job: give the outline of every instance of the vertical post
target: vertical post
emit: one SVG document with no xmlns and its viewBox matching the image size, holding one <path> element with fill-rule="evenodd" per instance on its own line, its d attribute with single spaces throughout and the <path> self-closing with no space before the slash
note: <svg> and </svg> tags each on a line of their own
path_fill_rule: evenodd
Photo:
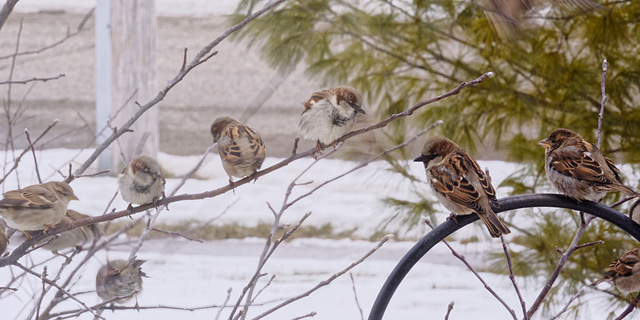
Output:
<svg viewBox="0 0 640 320">
<path fill-rule="evenodd" d="M 111 32 L 110 28 L 111 16 L 110 0 L 98 0 L 95 12 L 96 66 L 96 145 L 101 144 L 111 132 L 108 130 L 103 131 L 110 117 L 112 101 L 111 96 Z M 110 146 L 98 158 L 98 171 L 109 170 L 113 169 L 113 152 Z"/>
<path fill-rule="evenodd" d="M 113 74 L 112 81 L 112 104 L 113 124 L 116 128 L 121 124 L 127 121 L 139 108 L 136 102 L 143 104 L 152 98 L 157 94 L 156 81 L 156 45 L 157 31 L 155 0 L 111 0 L 111 25 L 112 65 Z M 118 168 L 126 166 L 131 159 L 142 154 L 157 158 L 159 146 L 158 123 L 158 109 L 156 107 L 149 110 L 137 120 L 131 128 L 134 131 L 123 134 L 114 145 L 114 165 Z"/>
</svg>

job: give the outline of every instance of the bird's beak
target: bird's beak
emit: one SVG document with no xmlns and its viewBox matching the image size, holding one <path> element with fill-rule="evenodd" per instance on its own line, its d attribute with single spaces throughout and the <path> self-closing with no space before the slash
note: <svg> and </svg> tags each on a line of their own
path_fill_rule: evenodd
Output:
<svg viewBox="0 0 640 320">
<path fill-rule="evenodd" d="M 359 106 L 355 109 L 357 114 L 358 113 L 366 114 L 365 110 L 360 106 Z"/>
<path fill-rule="evenodd" d="M 538 141 L 537 144 L 542 147 L 546 149 L 546 147 L 547 149 L 550 145 L 549 141 L 545 138 L 545 139 Z"/>
<path fill-rule="evenodd" d="M 69 200 L 79 200 L 75 194 L 71 194 L 73 195 L 68 196 Z"/>
<path fill-rule="evenodd" d="M 414 162 L 427 162 L 431 160 L 427 157 L 423 155 L 422 155 L 418 156 L 418 157 L 414 159 Z"/>
</svg>

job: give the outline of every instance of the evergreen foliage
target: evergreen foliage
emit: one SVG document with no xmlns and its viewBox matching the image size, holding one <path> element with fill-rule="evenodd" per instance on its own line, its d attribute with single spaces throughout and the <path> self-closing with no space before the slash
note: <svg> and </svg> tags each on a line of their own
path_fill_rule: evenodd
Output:
<svg viewBox="0 0 640 320">
<path fill-rule="evenodd" d="M 600 2 L 601 9 L 584 12 L 542 7 L 527 14 L 521 28 L 510 37 L 500 38 L 477 1 L 427 0 L 291 0 L 243 30 L 241 36 L 260 48 L 265 59 L 283 73 L 302 63 L 310 77 L 323 80 L 327 85 L 348 84 L 361 90 L 380 119 L 405 110 L 419 101 L 448 91 L 461 82 L 473 79 L 490 70 L 497 76 L 461 94 L 429 106 L 405 121 L 395 122 L 387 129 L 388 143 L 399 143 L 409 134 L 439 119 L 445 120 L 440 132 L 474 155 L 487 148 L 503 152 L 509 160 L 527 164 L 528 169 L 504 182 L 500 187 L 510 188 L 514 194 L 549 191 L 543 167 L 543 150 L 535 143 L 559 127 L 569 128 L 595 143 L 597 132 L 597 115 L 600 109 L 602 61 L 606 58 L 609 64 L 606 85 L 608 99 L 604 113 L 602 151 L 617 162 L 640 163 L 640 101 L 640 1 L 627 0 Z M 531 210 L 517 214 L 519 221 L 529 220 L 527 227 L 508 239 L 517 250 L 512 254 L 517 274 L 536 277 L 546 276 L 554 269 L 559 257 L 555 247 L 564 248 L 570 243 L 580 219 L 574 212 Z M 639 244 L 606 222 L 594 221 L 580 243 L 604 240 L 604 244 L 577 250 L 562 273 L 550 301 L 569 295 L 601 276 L 605 267 L 622 253 Z M 429 199 L 423 196 L 417 203 L 401 199 L 384 199 L 385 203 L 397 209 L 397 218 L 409 224 L 420 223 L 417 217 L 434 210 Z M 416 156 L 399 152 L 394 159 L 387 159 L 398 172 L 413 180 L 424 180 L 423 175 L 414 179 L 398 159 L 411 159 Z M 237 19 L 250 12 L 254 5 L 264 0 L 244 0 L 239 7 Z M 505 273 L 504 254 L 500 255 L 492 270 Z M 627 186 L 638 187 L 637 181 L 627 181 Z M 421 194 L 425 187 L 416 186 L 416 194 Z"/>
</svg>

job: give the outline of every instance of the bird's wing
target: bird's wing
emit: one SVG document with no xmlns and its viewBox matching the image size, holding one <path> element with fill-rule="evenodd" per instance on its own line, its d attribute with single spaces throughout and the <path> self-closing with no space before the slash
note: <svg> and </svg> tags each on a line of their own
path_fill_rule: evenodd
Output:
<svg viewBox="0 0 640 320">
<path fill-rule="evenodd" d="M 468 170 L 463 160 L 463 155 L 457 154 L 450 158 L 447 165 L 441 165 L 432 167 L 430 171 L 432 178 L 431 182 L 435 191 L 457 204 L 471 209 L 477 212 L 484 212 L 480 203 L 480 193 L 472 183 L 465 176 Z"/>
<path fill-rule="evenodd" d="M 9 191 L 4 194 L 3 193 L 4 199 L 0 200 L 0 207 L 10 207 L 37 208 L 42 209 L 51 208 L 57 199 L 51 191 L 39 185 L 35 185 L 21 189 Z"/>
<path fill-rule="evenodd" d="M 553 152 L 550 167 L 564 175 L 587 181 L 599 183 L 614 183 L 606 174 L 601 165 L 594 157 L 591 152 L 582 149 L 575 146 L 568 146 L 557 149 Z"/>
</svg>

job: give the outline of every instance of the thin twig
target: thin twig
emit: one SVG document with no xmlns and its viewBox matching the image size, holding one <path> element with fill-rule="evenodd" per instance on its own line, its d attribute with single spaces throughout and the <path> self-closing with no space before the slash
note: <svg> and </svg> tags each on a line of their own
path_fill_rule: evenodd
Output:
<svg viewBox="0 0 640 320">
<path fill-rule="evenodd" d="M 328 278 L 314 286 L 314 287 L 294 297 L 290 298 L 253 318 L 253 320 L 261 319 L 277 310 L 278 310 L 291 303 L 310 295 L 310 294 L 323 287 L 328 285 L 336 279 L 349 271 L 361 263 L 383 246 L 387 241 L 393 238 L 394 235 L 388 234 L 381 240 L 378 243 L 375 247 L 370 250 L 363 256 L 342 270 L 334 274 Z"/>
<path fill-rule="evenodd" d="M 221 314 L 223 309 L 226 307 L 229 301 L 231 296 L 232 288 L 230 288 L 232 287 L 228 288 L 226 297 L 221 307 L 216 314 L 215 320 L 219 320 Z"/>
<path fill-rule="evenodd" d="M 514 320 L 517 320 L 517 318 L 514 310 L 510 308 L 506 302 L 488 285 L 480 275 L 468 262 L 464 256 L 459 254 L 445 239 L 441 241 L 447 246 L 454 256 L 460 260 L 475 276 L 483 285 L 485 289 L 491 293 L 507 310 L 512 316 Z M 431 221 L 427 217 L 423 217 L 423 221 L 432 229 L 435 228 Z"/>
<path fill-rule="evenodd" d="M 1 30 L 4 24 L 13 10 L 15 6 L 18 2 L 20 0 L 7 0 L 0 11 L 0 30 Z"/>
<path fill-rule="evenodd" d="M 311 312 L 305 315 L 293 318 L 291 319 L 294 320 L 300 320 L 302 319 L 314 317 L 316 314 L 317 316 L 317 312 L 313 311 L 315 312 Z"/>
<path fill-rule="evenodd" d="M 605 105 L 607 101 L 605 82 L 607 73 L 608 65 L 607 61 L 605 58 L 602 64 L 602 68 L 601 92 L 602 97 L 601 102 L 601 106 L 600 111 L 598 115 L 598 126 L 597 147 L 599 148 L 601 147 L 602 133 L 602 124 L 603 116 Z"/>
<path fill-rule="evenodd" d="M 448 305 L 444 320 L 448 320 L 452 310 L 455 304 L 454 300 L 453 302 L 452 300 Z"/>
<path fill-rule="evenodd" d="M 26 136 L 26 138 L 29 144 L 30 149 L 31 149 L 34 161 L 34 165 L 37 177 L 39 184 L 41 184 L 43 183 L 40 175 L 39 169 L 34 147 L 32 142 L 30 136 L 28 129 L 25 128 L 24 132 Z"/>
<path fill-rule="evenodd" d="M 358 308 L 360 314 L 361 320 L 364 320 L 364 316 L 363 311 L 361 307 L 359 302 L 355 284 L 355 280 L 352 272 L 350 272 L 349 275 L 351 280 L 353 293 L 357 308 Z"/>
<path fill-rule="evenodd" d="M 584 294 L 584 288 L 581 288 L 575 295 L 571 297 L 567 303 L 559 313 L 550 319 L 551 320 L 557 319 L 559 317 L 565 312 L 567 311 L 569 307 L 573 302 L 574 301 Z"/>
<path fill-rule="evenodd" d="M 577 250 L 579 240 L 580 240 L 590 222 L 596 217 L 589 215 L 586 219 L 585 223 L 581 223 L 568 249 L 561 256 L 559 261 L 544 287 L 543 288 L 527 313 L 527 317 L 531 318 L 536 311 L 544 300 L 551 289 L 555 281 L 558 277 L 561 271 L 571 255 Z"/>
<path fill-rule="evenodd" d="M 51 80 L 56 80 L 66 76 L 64 75 L 66 74 L 59 74 L 58 76 L 41 78 L 35 77 L 30 79 L 24 80 L 14 80 L 2 81 L 1 80 L 0 85 L 9 84 L 25 84 L 36 81 L 40 81 L 45 82 Z"/>
<path fill-rule="evenodd" d="M 11 169 L 7 172 L 5 174 L 0 180 L 0 184 L 2 184 L 9 175 L 16 169 L 17 169 L 19 163 L 21 159 L 28 151 L 28 149 L 24 149 L 20 155 L 14 160 L 14 164 Z M 34 146 L 45 134 L 46 134 L 57 124 L 58 120 L 59 119 L 55 119 L 36 139 L 33 143 Z"/>
<path fill-rule="evenodd" d="M 616 316 L 615 320 L 620 320 L 624 319 L 628 315 L 635 310 L 636 306 L 632 301 L 628 307 L 617 317 Z"/>
<path fill-rule="evenodd" d="M 505 252 L 505 256 L 507 260 L 509 271 L 509 277 L 513 285 L 521 305 L 524 317 L 525 320 L 529 319 L 527 315 L 526 304 L 522 296 L 518 286 L 516 282 L 512 263 L 512 259 L 503 236 L 501 234 L 500 238 L 502 243 L 503 251 Z"/>
</svg>

